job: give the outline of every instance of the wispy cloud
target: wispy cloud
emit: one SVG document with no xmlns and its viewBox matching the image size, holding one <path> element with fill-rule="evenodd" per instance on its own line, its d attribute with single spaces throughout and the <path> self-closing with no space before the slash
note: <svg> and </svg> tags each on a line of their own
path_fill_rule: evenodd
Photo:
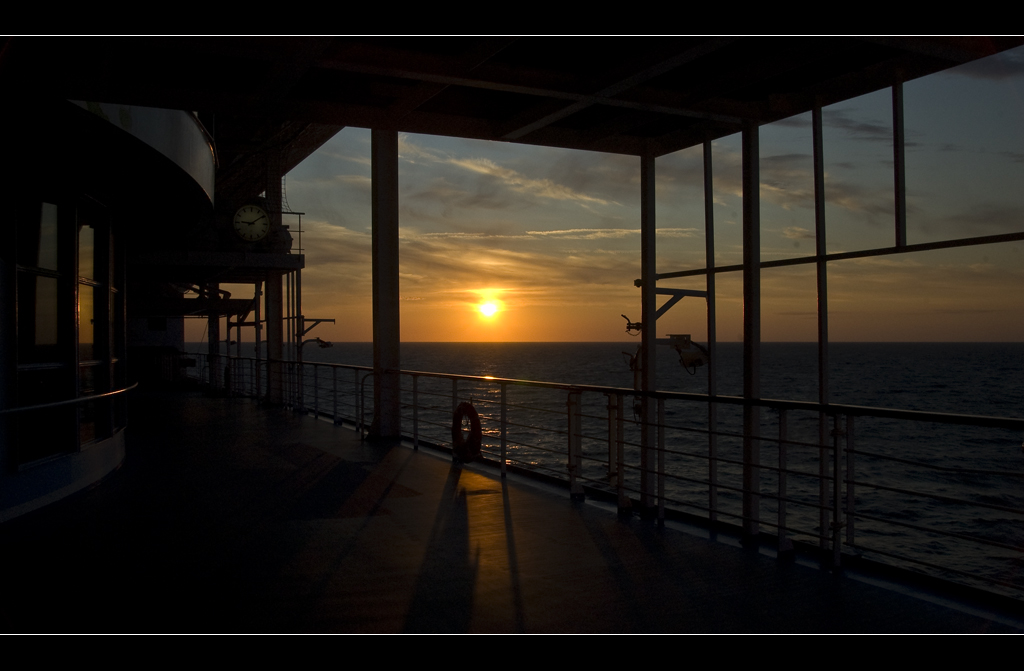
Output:
<svg viewBox="0 0 1024 671">
<path fill-rule="evenodd" d="M 849 137 L 858 140 L 891 144 L 893 140 L 892 125 L 884 122 L 857 118 L 853 115 L 854 109 L 831 109 L 823 110 L 822 115 L 823 125 L 845 131 Z"/>
<path fill-rule="evenodd" d="M 1013 205 L 1000 206 L 996 205 L 985 205 L 954 213 L 922 223 L 921 228 L 927 232 L 933 232 L 937 229 L 953 227 L 959 230 L 962 234 L 975 235 L 985 235 L 1020 231 L 1024 229 L 1024 207 Z"/>
<path fill-rule="evenodd" d="M 554 237 L 562 239 L 577 239 L 586 240 L 616 238 L 623 238 L 634 235 L 639 235 L 641 230 L 637 228 L 626 229 L 620 228 L 599 229 L 593 228 L 583 228 L 579 229 L 572 229 L 541 231 L 527 231 L 528 235 L 535 236 Z M 697 229 L 691 228 L 657 228 L 657 235 L 668 237 L 694 237 L 697 233 Z"/>
<path fill-rule="evenodd" d="M 553 305 L 567 300 L 567 290 L 583 301 L 597 296 L 621 293 L 629 299 L 632 295 L 632 278 L 638 271 L 635 250 L 626 251 L 553 248 L 549 245 L 541 245 L 538 249 L 498 247 L 482 238 L 462 238 L 460 247 L 453 249 L 450 239 L 434 236 L 424 236 L 403 241 L 401 262 L 404 272 L 417 275 L 410 289 L 416 296 L 448 291 L 465 291 L 467 287 L 507 287 L 515 290 L 521 301 L 538 301 Z M 589 296 L 579 293 L 582 286 L 602 286 L 604 290 Z M 527 290 L 533 290 L 532 299 L 525 298 Z"/>
<path fill-rule="evenodd" d="M 803 228 L 795 226 L 784 228 L 781 235 L 788 239 L 814 239 L 815 235 L 813 232 Z"/>
<path fill-rule="evenodd" d="M 613 200 L 596 196 L 557 180 L 546 177 L 532 177 L 489 158 L 456 156 L 422 147 L 413 142 L 406 136 L 400 136 L 400 157 L 410 162 L 452 166 L 466 172 L 487 178 L 513 192 L 548 200 L 573 202 L 586 206 L 599 206 L 620 205 Z M 464 198 L 468 195 L 464 192 L 458 195 Z M 566 174 L 578 174 L 576 170 Z"/>
<path fill-rule="evenodd" d="M 871 224 L 878 225 L 891 219 L 894 211 L 892 190 L 873 188 L 826 175 L 826 201 L 829 206 L 837 207 L 862 216 Z"/>
<path fill-rule="evenodd" d="M 607 200 L 576 191 L 566 186 L 545 178 L 538 179 L 525 176 L 514 170 L 500 166 L 488 159 L 480 158 L 450 158 L 448 163 L 476 173 L 491 176 L 503 182 L 508 188 L 521 193 L 528 193 L 538 197 L 556 200 L 576 201 L 604 205 L 613 204 Z"/>
</svg>

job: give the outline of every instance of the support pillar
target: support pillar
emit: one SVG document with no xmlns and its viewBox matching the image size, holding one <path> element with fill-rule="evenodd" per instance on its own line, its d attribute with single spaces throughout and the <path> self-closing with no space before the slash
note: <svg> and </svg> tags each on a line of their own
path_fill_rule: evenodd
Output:
<svg viewBox="0 0 1024 671">
<path fill-rule="evenodd" d="M 399 256 L 398 141 L 397 130 L 371 130 L 372 217 L 373 347 L 374 371 L 374 418 L 370 436 L 377 438 L 398 438 L 401 432 L 399 375 L 400 363 Z"/>
<path fill-rule="evenodd" d="M 283 272 L 271 271 L 266 274 L 265 302 L 267 354 L 267 404 L 280 405 L 285 402 L 285 366 L 282 362 L 284 358 L 285 326 Z M 272 230 L 280 230 L 283 225 L 281 211 L 281 184 L 282 176 L 280 151 L 270 150 L 265 153 L 265 181 L 264 193 L 267 214 L 270 218 Z"/>
<path fill-rule="evenodd" d="M 641 390 L 647 392 L 657 390 L 656 371 L 656 338 L 657 332 L 656 273 L 655 160 L 654 155 L 643 155 L 641 159 L 641 263 L 642 316 L 641 347 Z M 657 401 L 645 397 L 642 402 L 641 449 L 641 505 L 646 510 L 652 510 L 655 503 L 656 479 L 655 471 L 657 444 Z"/>
<path fill-rule="evenodd" d="M 827 264 L 824 258 L 827 252 L 826 237 L 826 222 L 822 118 L 821 107 L 816 105 L 812 112 L 812 123 L 816 241 L 816 267 L 818 314 L 818 402 L 824 404 L 829 403 L 829 354 Z M 819 412 L 819 445 L 824 446 L 819 452 L 819 546 L 825 549 L 828 539 L 824 530 L 828 528 L 829 487 L 827 454 L 824 448 L 828 444 L 831 429 L 829 416 Z"/>
<path fill-rule="evenodd" d="M 208 314 L 208 357 L 210 389 L 217 392 L 223 388 L 223 382 L 220 349 L 220 320 L 219 311 L 213 307 Z M 207 297 L 212 302 L 216 302 L 219 295 L 219 286 L 216 282 L 207 286 Z"/>
<path fill-rule="evenodd" d="M 743 219 L 742 224 L 743 246 L 743 331 L 744 335 L 743 354 L 744 399 L 759 399 L 761 394 L 760 383 L 760 237 L 759 206 L 759 130 L 756 122 L 747 122 L 742 133 L 742 177 Z M 759 532 L 759 453 L 760 409 L 752 406 L 744 406 L 743 482 L 743 536 L 746 541 L 755 541 Z"/>
<path fill-rule="evenodd" d="M 255 387 L 255 394 L 257 398 L 260 396 L 262 388 L 261 370 L 262 348 L 262 323 L 263 281 L 255 282 L 254 299 L 254 333 L 255 351 L 254 355 L 256 360 L 254 373 Z"/>
<path fill-rule="evenodd" d="M 895 213 L 895 246 L 902 247 L 907 245 L 906 228 L 906 198 L 905 175 L 905 139 L 902 83 L 896 83 L 892 88 L 893 120 L 894 181 Z"/>
<path fill-rule="evenodd" d="M 709 396 L 713 397 L 717 395 L 717 339 L 715 255 L 712 142 L 708 140 L 703 143 L 704 206 L 705 218 L 707 317 L 708 378 L 707 387 Z M 709 492 L 708 500 L 709 520 L 713 523 L 717 521 L 718 498 L 717 493 L 717 403 L 708 403 L 708 453 L 709 463 L 708 470 Z"/>
<path fill-rule="evenodd" d="M 283 319 L 283 309 L 284 297 L 282 277 L 281 272 L 269 272 L 266 277 L 265 298 L 266 316 L 267 364 L 267 403 L 274 405 L 279 405 L 283 403 L 284 396 L 283 387 L 283 374 L 284 370 L 282 365 L 284 332 Z"/>
</svg>

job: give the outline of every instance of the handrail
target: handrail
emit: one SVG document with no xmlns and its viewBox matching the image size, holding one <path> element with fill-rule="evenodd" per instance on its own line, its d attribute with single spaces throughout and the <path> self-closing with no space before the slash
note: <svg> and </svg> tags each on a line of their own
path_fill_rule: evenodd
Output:
<svg viewBox="0 0 1024 671">
<path fill-rule="evenodd" d="M 956 424 L 992 428 L 1001 428 L 1024 431 L 1024 419 L 1001 417 L 893 409 L 854 405 L 760 398 L 750 399 L 735 396 L 698 394 L 690 392 L 648 391 L 596 385 L 584 385 L 481 376 L 403 370 L 389 371 L 385 372 L 416 376 L 426 376 L 450 379 L 469 380 L 492 384 L 508 384 L 574 391 L 618 394 L 669 400 L 671 399 L 748 406 L 758 406 L 772 409 L 799 410 L 833 415 L 837 414 L 897 419 L 901 420 Z M 342 364 L 324 363 L 315 365 L 346 366 Z"/>
<path fill-rule="evenodd" d="M 830 415 L 837 414 L 923 422 L 940 423 L 1024 431 L 1024 418 L 1017 418 L 896 409 L 846 404 L 824 403 L 764 398 L 749 399 L 737 396 L 700 394 L 691 392 L 648 391 L 597 385 L 576 384 L 530 380 L 400 369 L 383 371 L 402 375 L 434 377 L 452 380 L 464 380 L 492 384 L 508 384 L 580 392 L 591 392 L 671 400 L 682 400 L 732 405 L 765 407 L 774 410 L 792 410 L 814 412 Z M 323 362 L 304 361 L 302 365 L 323 366 L 352 370 L 373 371 L 373 367 Z M 229 359 L 246 360 L 252 358 L 221 355 Z M 298 363 L 291 361 L 266 359 L 267 362 Z"/>
<path fill-rule="evenodd" d="M 4 414 L 43 409 L 68 405 L 72 405 L 121 394 L 136 388 L 139 384 L 137 381 L 135 384 L 121 389 L 96 395 L 31 406 L 25 406 L 0 410 L 0 414 Z"/>
</svg>

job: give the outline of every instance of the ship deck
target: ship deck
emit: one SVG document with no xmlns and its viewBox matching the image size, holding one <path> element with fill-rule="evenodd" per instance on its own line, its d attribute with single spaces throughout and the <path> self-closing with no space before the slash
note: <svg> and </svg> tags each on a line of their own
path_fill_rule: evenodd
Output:
<svg viewBox="0 0 1024 671">
<path fill-rule="evenodd" d="M 566 493 L 512 474 L 505 481 L 483 466 L 454 466 L 448 456 L 403 445 L 380 446 L 361 442 L 354 430 L 238 398 L 207 398 L 195 393 L 147 393 L 133 395 L 126 463 L 99 486 L 0 527 L 5 587 L 0 609 L 3 630 L 10 632 L 797 632 L 1022 632 L 1024 620 L 1017 615 L 848 572 L 834 573 L 804 561 L 780 561 L 755 550 L 635 518 L 625 519 L 598 503 L 572 503 Z"/>
</svg>

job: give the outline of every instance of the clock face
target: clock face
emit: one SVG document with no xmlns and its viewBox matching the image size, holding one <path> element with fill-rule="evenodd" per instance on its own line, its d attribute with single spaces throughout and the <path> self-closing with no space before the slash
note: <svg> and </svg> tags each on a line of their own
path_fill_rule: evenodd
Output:
<svg viewBox="0 0 1024 671">
<path fill-rule="evenodd" d="M 233 227 L 236 233 L 241 239 L 249 241 L 256 241 L 265 237 L 269 231 L 270 225 L 269 217 L 263 209 L 254 205 L 248 205 L 240 208 L 235 214 L 233 220 Z"/>
</svg>

